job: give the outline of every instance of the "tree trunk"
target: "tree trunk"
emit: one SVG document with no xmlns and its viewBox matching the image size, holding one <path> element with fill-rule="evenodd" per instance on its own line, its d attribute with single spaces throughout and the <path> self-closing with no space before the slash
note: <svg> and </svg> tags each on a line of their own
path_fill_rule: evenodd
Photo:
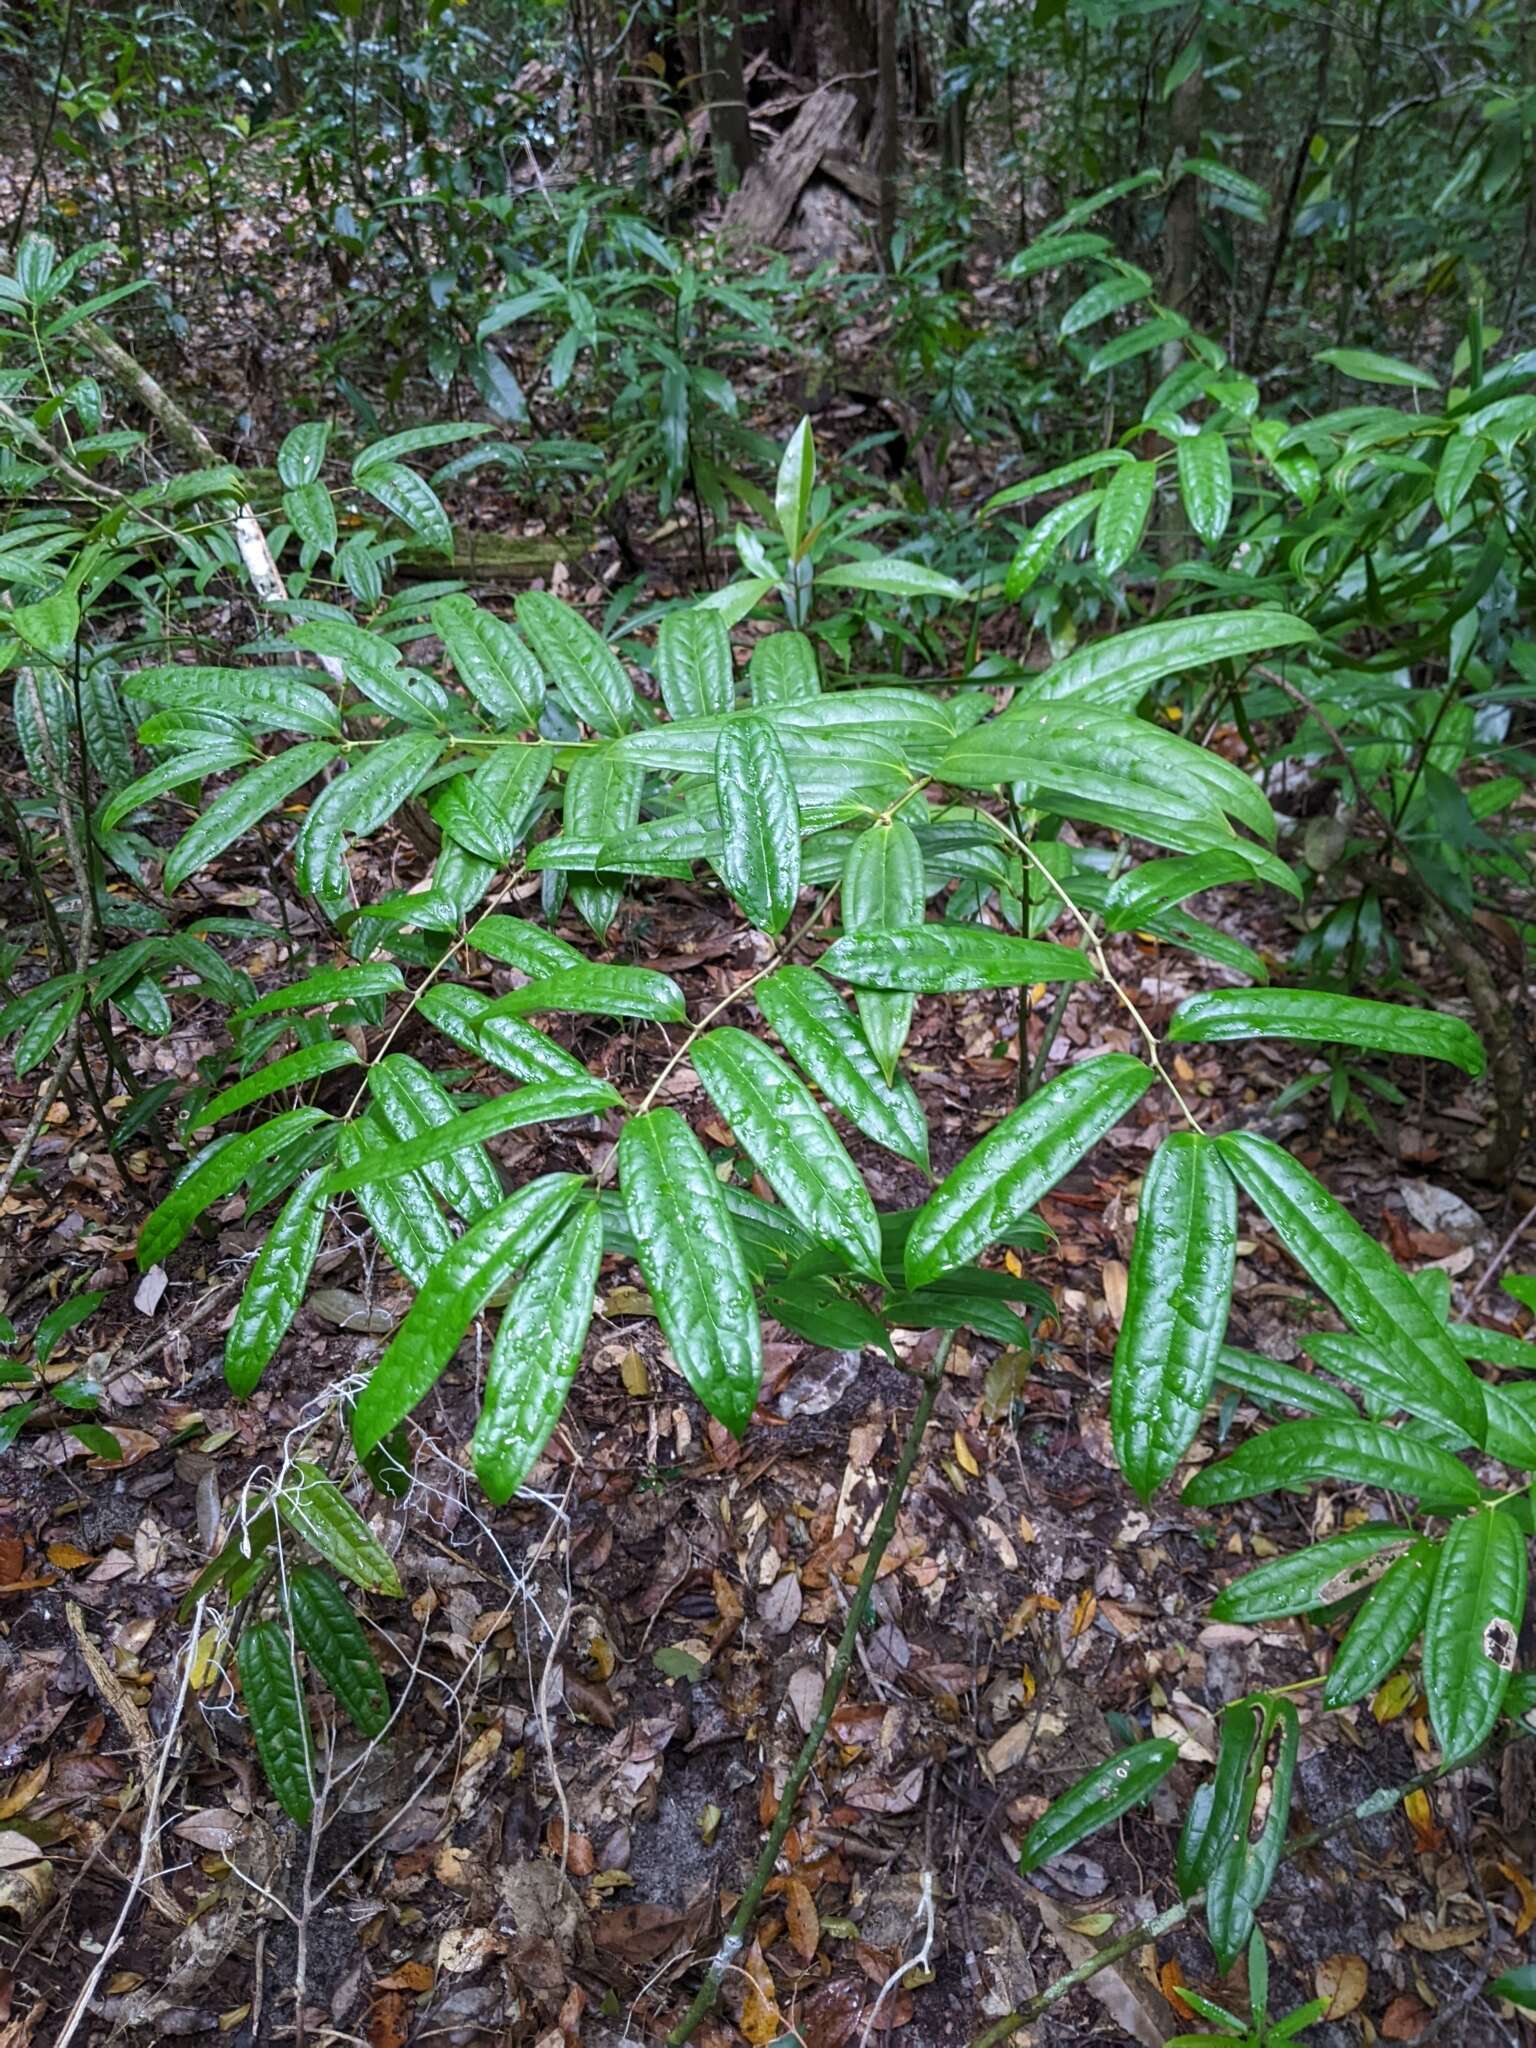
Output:
<svg viewBox="0 0 1536 2048">
<path fill-rule="evenodd" d="M 878 25 L 878 77 L 876 166 L 879 184 L 878 236 L 881 259 L 886 270 L 890 271 L 897 212 L 897 179 L 899 160 L 899 93 L 897 0 L 879 0 Z"/>
<path fill-rule="evenodd" d="M 717 190 L 725 196 L 737 188 L 753 157 L 743 71 L 740 0 L 705 0 L 699 11 L 701 58 L 705 65 L 705 95 L 708 103 L 711 144 Z"/>
</svg>

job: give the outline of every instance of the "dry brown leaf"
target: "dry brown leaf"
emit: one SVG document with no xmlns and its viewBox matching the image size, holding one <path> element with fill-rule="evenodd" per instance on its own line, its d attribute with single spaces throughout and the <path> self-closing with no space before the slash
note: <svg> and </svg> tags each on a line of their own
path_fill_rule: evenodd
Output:
<svg viewBox="0 0 1536 2048">
<path fill-rule="evenodd" d="M 18 1773 L 0 1797 L 0 1820 L 7 1820 L 24 1811 L 46 1786 L 51 1770 L 51 1763 L 47 1759 L 35 1766 Z"/>
<path fill-rule="evenodd" d="M 743 1959 L 742 1967 L 749 1981 L 741 2012 L 740 2027 L 753 2048 L 765 2048 L 781 2034 L 783 2029 L 771 1975 L 759 1945 L 755 1940 Z"/>
<path fill-rule="evenodd" d="M 1380 2020 L 1379 2031 L 1385 2040 L 1411 2042 L 1418 2038 L 1431 2018 L 1429 2011 L 1413 1996 L 1404 1993 L 1393 2000 Z"/>
<path fill-rule="evenodd" d="M 815 1905 L 807 1885 L 798 1877 L 790 1877 L 783 1888 L 787 1927 L 791 1944 L 802 1961 L 808 1964 L 815 1960 L 820 1938 L 820 1922 Z"/>
<path fill-rule="evenodd" d="M 1368 1985 L 1368 1969 L 1364 1960 L 1355 1954 L 1338 1954 L 1325 1959 L 1317 1967 L 1314 1977 L 1316 1996 L 1327 2001 L 1326 2020 L 1335 2021 L 1354 2011 L 1363 2001 Z"/>
<path fill-rule="evenodd" d="M 1436 1927 L 1426 1922 L 1410 1922 L 1402 1928 L 1402 1939 L 1415 1949 L 1427 1953 L 1437 1953 L 1470 1945 L 1482 1939 L 1486 1931 L 1483 1923 L 1463 1923 Z"/>
<path fill-rule="evenodd" d="M 1522 1870 L 1515 1864 L 1507 1862 L 1499 1864 L 1499 1869 L 1515 1888 L 1520 1900 L 1520 1908 L 1513 1931 L 1516 1938 L 1522 1938 L 1536 1921 L 1536 1889 Z"/>
</svg>

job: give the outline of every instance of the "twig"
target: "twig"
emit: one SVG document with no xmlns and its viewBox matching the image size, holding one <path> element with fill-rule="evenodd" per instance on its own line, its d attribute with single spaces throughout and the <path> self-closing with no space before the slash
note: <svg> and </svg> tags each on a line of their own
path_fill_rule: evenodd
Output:
<svg viewBox="0 0 1536 2048">
<path fill-rule="evenodd" d="M 889 1544 L 942 1379 L 955 1333 L 946 1332 L 922 1381 L 922 1389 L 870 1542 L 867 1557 L 823 1690 L 815 1719 L 788 1774 L 775 1816 L 751 1877 L 697 1995 L 681 2021 L 667 2037 L 667 2048 L 681 2048 L 715 2006 L 723 1977 L 740 1953 L 792 1822 L 799 1794 L 809 1774 L 841 1696 L 884 1553 Z"/>
<path fill-rule="evenodd" d="M 1536 1205 L 1533 1205 L 1508 1234 L 1490 1259 L 1467 1297 L 1467 1307 L 1475 1303 L 1501 1268 L 1509 1254 L 1536 1218 Z"/>
<path fill-rule="evenodd" d="M 197 1646 L 202 1636 L 203 1601 L 199 1601 L 192 1622 L 183 1661 L 181 1678 L 168 1727 L 162 1740 L 153 1785 L 148 1791 L 140 1832 L 140 1853 L 132 1882 L 125 1893 L 118 1917 L 78 1995 L 66 2022 L 52 2048 L 68 2048 L 122 1939 L 127 1920 L 146 1877 L 159 1832 L 159 1814 L 176 1733 L 185 1708 Z"/>
</svg>

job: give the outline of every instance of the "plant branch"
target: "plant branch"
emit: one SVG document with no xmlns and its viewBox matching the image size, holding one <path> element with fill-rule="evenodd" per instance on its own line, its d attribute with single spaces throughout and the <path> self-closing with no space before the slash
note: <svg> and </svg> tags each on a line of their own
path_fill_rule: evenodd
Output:
<svg viewBox="0 0 1536 2048">
<path fill-rule="evenodd" d="M 883 1556 L 890 1541 L 942 1379 L 955 1333 L 943 1335 L 923 1380 L 921 1393 L 905 1438 L 896 1469 L 886 1493 L 814 1721 L 791 1768 L 764 1846 L 703 1983 L 684 2017 L 667 2037 L 667 2048 L 681 2048 L 714 2008 L 725 1973 L 741 1950 L 791 1824 L 800 1791 L 810 1773 L 847 1678 Z"/>
</svg>

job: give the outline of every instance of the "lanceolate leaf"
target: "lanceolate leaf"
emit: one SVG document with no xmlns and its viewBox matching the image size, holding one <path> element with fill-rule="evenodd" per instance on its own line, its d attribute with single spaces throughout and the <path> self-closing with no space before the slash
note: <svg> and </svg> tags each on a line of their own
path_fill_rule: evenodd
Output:
<svg viewBox="0 0 1536 2048">
<path fill-rule="evenodd" d="M 413 1287 L 420 1287 L 433 1266 L 454 1241 L 452 1233 L 425 1175 L 411 1172 L 387 1182 L 368 1183 L 356 1192 L 357 1201 L 387 1255 Z M 340 1131 L 338 1150 L 343 1161 L 352 1162 L 366 1151 L 388 1142 L 389 1131 L 375 1108 Z"/>
<path fill-rule="evenodd" d="M 280 1114 L 255 1129 L 215 1141 L 175 1184 L 171 1191 L 147 1219 L 141 1231 L 137 1257 L 142 1271 L 162 1260 L 180 1244 L 194 1222 L 210 1206 L 232 1192 L 260 1162 L 272 1156 L 297 1135 L 328 1119 L 324 1110 L 307 1107 Z"/>
<path fill-rule="evenodd" d="M 1111 1412 L 1114 1444 L 1123 1472 L 1144 1500 L 1172 1473 L 1199 1426 L 1214 1377 L 1231 1298 L 1236 1239 L 1236 1188 L 1213 1143 L 1196 1132 L 1172 1135 L 1159 1148 L 1143 1181 L 1122 1326 L 1114 1360 Z"/>
<path fill-rule="evenodd" d="M 1230 456 L 1225 436 L 1213 428 L 1177 440 L 1176 453 L 1180 492 L 1192 529 L 1209 546 L 1216 544 L 1225 531 L 1231 513 L 1233 489 Z"/>
<path fill-rule="evenodd" d="M 1266 1404 L 1292 1408 L 1304 1414 L 1334 1413 L 1349 1416 L 1359 1414 L 1356 1405 L 1344 1391 L 1296 1366 L 1224 1345 L 1219 1353 L 1217 1377 L 1221 1383 L 1250 1394 Z"/>
<path fill-rule="evenodd" d="M 748 678 L 752 704 L 762 706 L 802 703 L 820 696 L 821 682 L 814 645 L 803 633 L 785 630 L 765 635 L 755 642 L 749 663 Z"/>
<path fill-rule="evenodd" d="M 502 1014 L 492 1015 L 493 998 L 453 984 L 438 984 L 424 991 L 417 1007 L 446 1037 L 523 1082 L 553 1081 L 577 1086 L 591 1079 L 585 1066 L 540 1030 L 517 1017 Z"/>
<path fill-rule="evenodd" d="M 502 732 L 515 733 L 536 724 L 545 694 L 545 675 L 509 624 L 463 595 L 441 598 L 431 609 L 430 620 L 461 680 Z"/>
<path fill-rule="evenodd" d="M 765 719 L 737 717 L 722 727 L 715 749 L 714 770 L 722 843 L 716 866 L 729 892 L 756 926 L 773 934 L 782 930 L 792 916 L 800 885 L 800 813 L 793 780 L 779 736 Z"/>
<path fill-rule="evenodd" d="M 459 1115 L 447 1093 L 427 1069 L 409 1056 L 390 1054 L 376 1061 L 369 1071 L 369 1089 L 379 1115 L 391 1135 L 383 1156 L 397 1161 L 404 1148 L 399 1141 L 426 1141 L 440 1128 L 457 1125 Z M 446 1153 L 437 1153 L 428 1161 L 417 1156 L 399 1169 L 404 1173 L 425 1168 L 428 1184 L 467 1221 L 488 1213 L 500 1203 L 505 1190 L 490 1157 L 458 1127 Z M 363 1171 L 363 1182 L 347 1181 L 347 1185 L 363 1185 L 380 1159 L 372 1148 L 346 1161 L 346 1172 Z M 386 1180 L 394 1176 L 383 1174 L 375 1177 Z"/>
<path fill-rule="evenodd" d="M 545 1011 L 677 1022 L 686 1018 L 686 1003 L 681 989 L 670 977 L 648 969 L 596 964 L 550 973 L 494 1001 L 486 1013 L 488 1017 L 517 1016 Z"/>
<path fill-rule="evenodd" d="M 1156 489 L 1157 465 L 1150 461 L 1132 461 L 1116 469 L 1100 501 L 1095 525 L 1094 540 L 1095 560 L 1101 573 L 1109 577 L 1122 568 L 1139 546 Z"/>
<path fill-rule="evenodd" d="M 321 1239 L 327 1204 L 324 1173 L 316 1169 L 303 1177 L 280 1212 L 251 1269 L 225 1341 L 224 1368 L 227 1383 L 237 1396 L 249 1395 L 280 1344 L 302 1302 Z"/>
<path fill-rule="evenodd" d="M 762 1370 L 761 1333 L 749 1278 L 723 1192 L 700 1143 L 677 1111 L 663 1107 L 627 1121 L 618 1140 L 620 1185 L 638 1249 L 638 1260 L 675 1361 L 706 1408 L 737 1436 L 744 1434 L 754 1408 Z"/>
<path fill-rule="evenodd" d="M 1443 1421 L 1481 1443 L 1485 1425 L 1481 1390 L 1436 1317 L 1394 1261 L 1296 1160 L 1271 1141 L 1248 1132 L 1216 1139 L 1232 1173 L 1273 1226 L 1286 1249 L 1355 1330 L 1403 1368 L 1405 1408 L 1430 1420 Z"/>
<path fill-rule="evenodd" d="M 570 1217 L 531 1262 L 502 1315 L 489 1366 L 484 1401 L 471 1444 L 475 1470 L 489 1498 L 500 1505 L 519 1489 L 556 1425 L 582 1354 L 592 1313 L 603 1244 L 601 1209 L 591 1200 Z"/>
<path fill-rule="evenodd" d="M 1139 1743 L 1117 1753 L 1077 1782 L 1051 1804 L 1026 1837 L 1018 1868 L 1026 1876 L 1119 1818 L 1151 1795 L 1178 1762 L 1178 1744 L 1171 1739 L 1160 1738 Z"/>
<path fill-rule="evenodd" d="M 492 958 L 511 964 L 533 979 L 586 966 L 586 958 L 577 948 L 536 924 L 498 912 L 481 917 L 468 933 L 465 943 Z"/>
<path fill-rule="evenodd" d="M 236 1655 L 241 1691 L 264 1774 L 282 1809 L 301 1826 L 307 1825 L 312 1815 L 311 1746 L 307 1716 L 298 1680 L 294 1648 L 287 1632 L 276 1623 L 265 1622 L 247 1626 L 241 1634 Z"/>
<path fill-rule="evenodd" d="M 337 755 L 337 746 L 323 742 L 308 742 L 268 758 L 218 795 L 180 840 L 166 860 L 162 884 L 168 893 L 174 892 L 191 874 L 202 868 L 274 810 Z"/>
<path fill-rule="evenodd" d="M 290 1476 L 274 1496 L 280 1515 L 337 1571 L 365 1590 L 398 1596 L 404 1592 L 392 1561 L 368 1525 L 325 1471 L 312 1461 L 297 1460 Z"/>
<path fill-rule="evenodd" d="M 1214 850 L 1204 853 L 1143 862 L 1116 878 L 1110 885 L 1105 898 L 1106 922 L 1110 931 L 1134 930 L 1200 891 L 1253 876 L 1250 862 L 1240 853 Z"/>
<path fill-rule="evenodd" d="M 476 1315 L 548 1239 L 578 1195 L 581 1183 L 577 1175 L 554 1173 L 527 1184 L 472 1225 L 437 1262 L 360 1395 L 352 1419 L 352 1439 L 360 1456 L 386 1437 L 426 1396 L 448 1363 Z"/>
<path fill-rule="evenodd" d="M 262 1067 L 209 1100 L 197 1118 L 194 1128 L 205 1128 L 284 1088 L 297 1087 L 339 1067 L 360 1065 L 359 1055 L 350 1043 L 342 1039 L 302 1047 Z"/>
<path fill-rule="evenodd" d="M 1174 1014 L 1166 1036 L 1174 1043 L 1223 1042 L 1253 1038 L 1285 1038 L 1303 1042 L 1345 1044 L 1369 1050 L 1445 1060 L 1475 1077 L 1485 1070 L 1483 1047 L 1472 1029 L 1460 1018 L 1400 1005 L 1297 989 L 1222 990 L 1187 998 Z"/>
<path fill-rule="evenodd" d="M 553 758 L 553 749 L 529 743 L 498 746 L 470 775 L 457 775 L 431 792 L 429 807 L 442 832 L 471 853 L 499 865 L 509 865 L 523 848 L 530 825 L 537 814 Z"/>
<path fill-rule="evenodd" d="M 295 1634 L 313 1666 L 364 1735 L 373 1740 L 383 1733 L 390 1719 L 389 1700 L 381 1672 L 348 1597 L 324 1568 L 307 1564 L 291 1568 L 287 1574 L 288 1610 Z"/>
<path fill-rule="evenodd" d="M 627 839 L 638 821 L 644 776 L 643 769 L 623 756 L 616 747 L 606 746 L 590 750 L 577 759 L 568 773 L 562 812 L 563 832 L 572 838 L 597 840 Z M 605 934 L 622 900 L 620 889 L 581 877 L 572 882 L 572 896 L 579 912 L 598 938 Z"/>
<path fill-rule="evenodd" d="M 1133 1105 L 1152 1082 L 1151 1069 L 1128 1055 L 1108 1054 L 1080 1063 L 1053 1081 L 1008 1116 L 954 1167 L 913 1221 L 903 1254 L 907 1286 L 918 1288 L 969 1263 L 1019 1221 Z"/>
<path fill-rule="evenodd" d="M 1210 1609 L 1213 1619 L 1252 1624 L 1332 1606 L 1369 1589 L 1414 1542 L 1413 1531 L 1387 1523 L 1369 1523 L 1313 1544 L 1299 1552 L 1275 1558 L 1247 1572 L 1228 1585 Z"/>
<path fill-rule="evenodd" d="M 272 991 L 236 1013 L 241 1022 L 259 1017 L 342 1002 L 354 1002 L 398 992 L 405 986 L 400 970 L 389 962 L 369 962 L 350 967 L 320 969 L 305 978 Z"/>
<path fill-rule="evenodd" d="M 1202 1469 L 1185 1487 L 1183 1498 L 1190 1503 L 1205 1506 L 1245 1499 L 1273 1490 L 1303 1491 L 1319 1480 L 1381 1488 L 1424 1500 L 1441 1509 L 1470 1505 L 1478 1499 L 1478 1485 L 1472 1473 L 1445 1449 L 1377 1423 L 1326 1418 L 1279 1425 L 1252 1439 L 1222 1461 Z"/>
<path fill-rule="evenodd" d="M 723 714 L 734 706 L 735 680 L 728 631 L 717 613 L 688 608 L 668 613 L 658 628 L 656 646 L 656 678 L 669 715 L 674 719 Z"/>
<path fill-rule="evenodd" d="M 791 559 L 798 557 L 810 528 L 811 505 L 815 486 L 815 452 L 810 418 L 801 420 L 786 446 L 776 479 L 775 513 Z"/>
<path fill-rule="evenodd" d="M 185 708 L 235 719 L 254 728 L 299 731 L 322 737 L 338 734 L 341 725 L 335 705 L 311 680 L 308 672 L 293 668 L 228 669 L 176 666 L 134 671 L 124 676 L 124 687 L 132 697 L 173 708 Z"/>
<path fill-rule="evenodd" d="M 1442 1546 L 1425 1625 L 1423 1673 L 1431 1720 L 1446 1767 L 1469 1756 L 1480 1747 L 1494 1725 L 1514 1665 L 1526 1598 L 1526 1537 L 1513 1517 L 1487 1507 L 1454 1523 Z"/>
<path fill-rule="evenodd" d="M 1222 1970 L 1229 1970 L 1251 1935 L 1257 1909 L 1269 1890 L 1284 1849 L 1299 1742 L 1299 1717 L 1290 1699 L 1266 1699 L 1261 1702 L 1233 1827 L 1214 1834 L 1216 1854 L 1206 1877 L 1206 1927 Z M 1270 1766 L 1268 1810 L 1256 1841 L 1252 1836 L 1252 1818 L 1266 1763 Z"/>
<path fill-rule="evenodd" d="M 311 805 L 295 846 L 296 866 L 300 886 L 328 906 L 345 891 L 345 873 L 339 853 L 343 835 L 364 836 L 377 830 L 418 788 L 443 751 L 444 741 L 431 733 L 412 733 L 386 740 L 361 752 L 355 764 L 328 784 Z"/>
<path fill-rule="evenodd" d="M 916 836 L 900 817 L 866 828 L 850 844 L 841 886 L 844 930 L 851 935 L 922 926 L 926 897 L 923 855 Z M 892 1080 L 910 1025 L 915 999 L 909 994 L 889 994 L 863 989 L 857 995 L 858 1012 L 871 1047 L 887 1080 Z"/>
<path fill-rule="evenodd" d="M 1390 1565 L 1365 1596 L 1331 1665 L 1323 1697 L 1328 1709 L 1338 1709 L 1356 1701 L 1380 1684 L 1396 1669 L 1423 1628 L 1439 1553 L 1439 1544 L 1422 1539 Z"/>
<path fill-rule="evenodd" d="M 1316 641 L 1316 630 L 1302 620 L 1282 611 L 1257 608 L 1186 619 L 1160 620 L 1125 633 L 1094 639 L 1046 672 L 1030 692 L 1029 700 L 1080 696 L 1106 708 L 1131 710 L 1156 681 L 1222 660 L 1244 661 L 1258 654 Z"/>
<path fill-rule="evenodd" d="M 583 1086 L 546 1082 L 523 1087 L 461 1114 L 404 1142 L 361 1153 L 355 1160 L 332 1169 L 330 1188 L 334 1191 L 421 1170 L 429 1174 L 448 1161 L 461 1166 L 487 1138 L 535 1123 L 596 1114 L 623 1100 L 608 1084 L 590 1078 Z"/>
<path fill-rule="evenodd" d="M 613 651 L 580 614 L 549 593 L 527 592 L 517 602 L 517 618 L 547 674 L 574 714 L 595 731 L 609 736 L 627 731 L 635 718 L 635 699 L 632 685 Z"/>
<path fill-rule="evenodd" d="M 856 1128 L 893 1152 L 927 1171 L 928 1143 L 926 1124 L 915 1093 L 904 1079 L 886 1080 L 865 1037 L 835 989 L 813 969 L 789 966 L 766 978 L 756 989 L 757 1005 L 790 1054 L 826 1097 Z"/>
<path fill-rule="evenodd" d="M 852 1269 L 877 1282 L 881 1274 L 881 1231 L 874 1204 L 857 1170 L 803 1081 L 775 1054 L 747 1032 L 726 1026 L 704 1034 L 693 1047 L 692 1062 L 698 1075 L 745 1151 L 799 1224 L 815 1239 L 839 1251 Z"/>
<path fill-rule="evenodd" d="M 1085 953 L 1048 941 L 1032 941 L 981 927 L 928 923 L 905 928 L 842 937 L 827 950 L 819 963 L 824 970 L 860 987 L 926 993 L 947 993 L 1093 978 L 1094 968 Z"/>
</svg>

